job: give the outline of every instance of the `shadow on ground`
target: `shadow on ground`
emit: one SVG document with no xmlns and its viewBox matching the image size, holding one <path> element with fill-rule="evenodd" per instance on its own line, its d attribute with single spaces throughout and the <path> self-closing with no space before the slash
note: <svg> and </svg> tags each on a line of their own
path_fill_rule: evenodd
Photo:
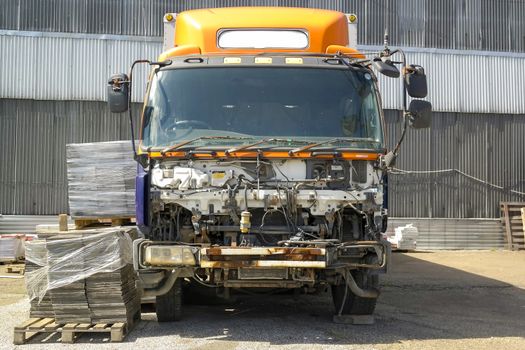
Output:
<svg viewBox="0 0 525 350">
<path fill-rule="evenodd" d="M 383 278 L 383 288 L 376 311 L 376 323 L 370 326 L 357 326 L 336 324 L 332 322 L 333 307 L 329 293 L 316 296 L 300 296 L 296 299 L 291 295 L 251 296 L 242 295 L 234 305 L 186 305 L 184 311 L 184 318 L 181 322 L 158 324 L 153 313 L 143 314 L 143 319 L 127 337 L 126 342 L 135 342 L 152 337 L 163 337 L 174 336 L 181 341 L 203 340 L 214 343 L 261 342 L 270 345 L 293 344 L 390 344 L 413 340 L 442 339 L 482 339 L 494 337 L 523 337 L 525 333 L 525 290 L 506 283 L 423 260 L 404 254 L 394 254 L 392 271 Z M 83 336 L 78 343 L 106 342 L 102 338 Z"/>
<path fill-rule="evenodd" d="M 272 344 L 305 343 L 338 343 L 351 344 L 393 343 L 406 340 L 486 338 L 495 337 L 525 337 L 525 291 L 506 283 L 419 259 L 403 254 L 394 254 L 393 269 L 383 280 L 383 289 L 376 311 L 376 323 L 371 326 L 355 326 L 334 324 L 331 319 L 334 311 L 329 293 L 319 296 L 301 296 L 297 299 L 290 296 L 242 296 L 237 304 L 230 306 L 200 306 L 190 305 L 186 307 L 184 321 L 167 324 L 156 324 L 154 314 L 144 314 L 145 320 L 139 325 L 136 333 L 131 333 L 128 340 L 132 341 L 138 337 L 147 337 L 149 333 L 156 336 L 177 334 L 182 338 L 214 338 L 218 340 L 266 342 Z"/>
</svg>

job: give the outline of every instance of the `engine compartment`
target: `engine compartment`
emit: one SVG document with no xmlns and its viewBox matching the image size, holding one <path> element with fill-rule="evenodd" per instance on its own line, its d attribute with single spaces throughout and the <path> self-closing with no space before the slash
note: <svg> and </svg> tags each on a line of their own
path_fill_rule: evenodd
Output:
<svg viewBox="0 0 525 350">
<path fill-rule="evenodd" d="M 157 241 L 171 241 L 209 245 L 249 247 L 287 245 L 308 241 L 329 240 L 340 242 L 363 240 L 379 240 L 381 231 L 386 228 L 386 210 L 383 205 L 383 184 L 382 171 L 375 162 L 363 160 L 319 159 L 247 160 L 232 159 L 220 160 L 180 160 L 161 159 L 151 163 L 149 201 L 150 224 L 145 237 Z"/>
</svg>

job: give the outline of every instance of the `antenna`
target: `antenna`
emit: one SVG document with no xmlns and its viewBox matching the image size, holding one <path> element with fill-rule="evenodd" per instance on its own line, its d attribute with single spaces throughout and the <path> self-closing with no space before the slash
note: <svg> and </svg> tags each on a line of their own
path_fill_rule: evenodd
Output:
<svg viewBox="0 0 525 350">
<path fill-rule="evenodd" d="M 388 30 L 389 29 L 385 28 L 384 35 L 384 45 L 385 49 L 388 49 L 389 41 L 389 37 Z"/>
<path fill-rule="evenodd" d="M 381 57 L 389 57 L 391 54 L 389 47 L 389 37 L 388 30 L 389 29 L 385 28 L 384 37 L 384 48 L 382 52 L 380 54 Z"/>
</svg>

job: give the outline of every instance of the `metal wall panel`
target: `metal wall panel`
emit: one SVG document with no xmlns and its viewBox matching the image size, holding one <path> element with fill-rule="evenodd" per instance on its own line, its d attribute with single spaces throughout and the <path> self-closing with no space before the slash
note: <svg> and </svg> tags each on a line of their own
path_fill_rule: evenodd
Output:
<svg viewBox="0 0 525 350">
<path fill-rule="evenodd" d="M 436 217 L 447 218 L 499 217 L 499 201 L 525 201 L 525 196 L 510 191 L 525 192 L 525 115 L 501 115 L 450 113 L 433 113 L 431 129 L 422 130 L 409 130 L 396 165 L 398 169 L 421 171 L 456 169 L 491 184 L 503 187 L 500 189 L 469 178 L 456 172 L 403 174 L 389 174 L 389 211 L 392 216 L 401 217 Z M 394 145 L 400 131 L 399 111 L 386 111 L 385 115 L 390 147 Z"/>
<path fill-rule="evenodd" d="M 394 235 L 395 228 L 411 224 L 418 229 L 419 234 L 416 245 L 417 250 L 439 250 L 444 249 L 451 250 L 455 249 L 468 250 L 504 249 L 505 245 L 505 238 L 500 220 L 480 219 L 432 219 L 410 218 L 394 218 L 389 219 L 387 235 Z"/>
<path fill-rule="evenodd" d="M 102 39 L 38 36 L 38 34 L 24 35 L 11 35 L 4 33 L 0 38 L 0 46 L 2 53 L 2 59 L 0 65 L 0 96 L 4 98 L 16 98 L 46 100 L 95 100 L 102 101 L 106 99 L 106 85 L 110 74 L 118 72 L 127 72 L 134 60 L 141 58 L 154 60 L 161 51 L 161 44 L 155 41 L 108 40 Z M 147 69 L 146 65 L 139 65 L 135 74 L 135 84 L 138 88 L 133 90 L 132 101 L 142 101 L 147 78 Z"/>
<path fill-rule="evenodd" d="M 36 216 L 28 215 L 0 215 L 0 235 L 5 234 L 35 234 L 35 229 L 37 225 L 58 225 L 58 218 L 56 215 L 50 216 L 46 216 L 40 215 Z M 71 220 L 69 216 L 67 220 Z M 74 222 L 69 221 L 70 224 Z"/>
<path fill-rule="evenodd" d="M 447 50 L 426 50 L 411 48 L 405 48 L 407 63 L 424 66 L 428 81 L 428 95 L 426 99 L 432 102 L 434 110 L 447 112 L 515 114 L 525 114 L 525 99 L 521 98 L 525 93 L 525 54 L 497 53 Z M 389 78 L 379 75 L 378 78 L 385 109 L 400 109 L 402 92 L 399 80 Z M 360 46 L 363 51 L 378 51 L 380 47 Z"/>
<path fill-rule="evenodd" d="M 142 58 L 154 60 L 161 51 L 161 41 L 137 41 L 125 36 L 122 41 L 110 38 L 77 37 L 31 33 L 26 32 L 22 33 L 0 31 L 0 47 L 5 54 L 0 62 L 0 97 L 17 99 L 21 98 L 45 100 L 91 100 L 102 101 L 106 99 L 106 85 L 108 77 L 114 72 L 127 72 L 133 61 Z M 437 50 L 406 48 L 408 62 L 420 64 L 426 69 L 429 85 L 429 94 L 427 99 L 433 103 L 434 110 L 439 111 L 475 113 L 504 113 L 525 114 L 525 64 L 525 54 L 473 52 L 465 51 Z M 395 79 L 379 76 L 380 88 L 383 98 L 383 108 L 388 109 L 401 109 L 401 87 L 399 79 Z M 146 88 L 147 66 L 139 65 L 134 75 L 133 101 L 142 101 Z M 380 47 L 360 46 L 365 51 L 378 51 Z M 23 67 L 23 69 L 13 69 L 13 67 Z"/>
<path fill-rule="evenodd" d="M 525 201 L 525 196 L 513 194 L 509 190 L 525 191 L 525 115 L 513 115 L 495 116 L 479 114 L 444 113 L 434 113 L 431 129 L 409 131 L 396 165 L 398 169 L 424 171 L 429 170 L 456 169 L 504 188 L 497 189 L 456 173 L 389 175 L 389 208 L 391 216 L 402 217 L 440 217 L 459 218 L 482 217 L 499 217 L 499 201 Z M 4 152 L 0 152 L 0 160 L 4 165 L 0 170 L 0 214 L 59 214 L 67 211 L 67 187 L 65 145 L 71 143 L 123 140 L 130 138 L 127 116 L 110 114 L 105 102 L 69 101 L 0 100 L 0 133 Z M 394 145 L 400 133 L 400 111 L 386 110 L 385 114 L 389 148 Z M 134 104 L 135 125 L 139 115 L 140 105 Z"/>
<path fill-rule="evenodd" d="M 67 181 L 65 147 L 67 143 L 77 143 L 130 139 L 130 130 L 127 114 L 117 115 L 110 113 L 105 103 L 101 102 L 65 101 L 0 100 L 0 130 L 4 152 L 0 152 L 0 160 L 3 165 L 0 171 L 0 214 L 25 214 L 36 215 L 55 214 L 67 212 Z M 134 115 L 138 121 L 140 105 L 134 104 Z M 130 143 L 130 157 L 132 156 Z"/>
<path fill-rule="evenodd" d="M 12 213 L 17 211 L 15 207 L 15 196 L 16 190 L 14 182 L 16 163 L 17 158 L 15 152 L 17 148 L 17 128 L 16 105 L 10 101 L 0 99 L 0 140 L 2 140 L 2 152 L 0 152 L 0 164 L 3 164 L 0 168 L 0 213 Z"/>
<path fill-rule="evenodd" d="M 4 0 L 0 14 L 0 29 L 87 33 L 99 33 L 150 36 L 162 36 L 162 16 L 167 12 L 177 12 L 198 8 L 236 6 L 279 6 L 323 8 L 355 13 L 359 15 L 358 34 L 358 43 L 372 45 L 382 44 L 385 28 L 388 28 L 392 45 L 406 46 L 501 51 L 525 52 L 525 0 L 440 0 L 357 0 L 353 1 L 343 0 L 188 0 L 182 1 L 152 0 Z"/>
</svg>

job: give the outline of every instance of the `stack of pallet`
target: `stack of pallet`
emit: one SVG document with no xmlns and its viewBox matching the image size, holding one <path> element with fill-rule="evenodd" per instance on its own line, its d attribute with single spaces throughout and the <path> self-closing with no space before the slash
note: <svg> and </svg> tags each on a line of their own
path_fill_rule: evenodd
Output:
<svg viewBox="0 0 525 350">
<path fill-rule="evenodd" d="M 32 299 L 30 315 L 37 317 L 50 317 L 49 313 L 43 310 L 49 311 L 50 305 L 56 324 L 79 323 L 85 324 L 122 322 L 130 323 L 140 310 L 140 299 L 135 288 L 135 274 L 130 262 L 129 250 L 131 242 L 128 231 L 135 230 L 116 227 L 77 231 L 71 234 L 58 235 L 48 238 L 44 244 L 35 244 L 35 247 L 45 247 L 44 252 L 39 252 L 39 257 L 34 256 L 39 250 L 30 245 L 29 267 L 33 260 L 39 262 L 31 268 L 33 272 L 47 272 L 47 276 L 30 279 L 34 285 L 28 285 L 28 290 L 32 290 L 34 295 L 41 295 L 45 292 L 44 298 L 38 304 L 38 298 Z"/>
<path fill-rule="evenodd" d="M 396 227 L 394 231 L 396 235 L 388 237 L 387 236 L 387 240 L 397 249 L 402 250 L 415 250 L 419 234 L 418 230 L 419 229 L 412 224 L 405 225 L 407 226 Z"/>
<path fill-rule="evenodd" d="M 57 236 L 47 241 L 46 245 L 48 256 L 48 263 L 50 267 L 48 274 L 48 278 L 51 284 L 61 281 L 69 282 L 58 288 L 54 288 L 49 291 L 51 296 L 56 322 L 61 323 L 71 323 L 75 322 L 84 323 L 90 323 L 90 312 L 85 293 L 85 280 L 76 280 L 76 275 L 82 273 L 86 268 L 83 257 L 84 244 L 81 235 L 70 236 L 69 234 L 67 239 L 59 239 L 64 237 Z"/>
<path fill-rule="evenodd" d="M 86 279 L 86 291 L 87 299 L 91 313 L 92 323 L 106 323 L 119 322 L 130 323 L 134 316 L 139 312 L 140 306 L 140 302 L 138 294 L 135 287 L 135 277 L 132 265 L 128 265 L 116 271 L 105 273 L 98 273 Z"/>
<path fill-rule="evenodd" d="M 31 300 L 30 301 L 30 318 L 43 318 L 54 317 L 54 312 L 50 292 L 47 292 L 40 301 L 37 297 Z M 26 260 L 25 265 L 25 270 L 26 274 L 31 273 L 40 268 L 41 267 L 31 262 Z"/>
<path fill-rule="evenodd" d="M 26 278 L 31 277 L 38 273 L 42 274 L 44 272 L 40 269 L 47 263 L 47 250 L 45 246 L 45 240 L 33 240 L 27 247 L 27 253 L 30 258 L 25 260 L 25 270 Z M 50 294 L 48 290 L 41 299 L 37 298 L 32 298 L 30 301 L 30 318 L 49 317 L 54 317 L 54 313 Z M 30 288 L 38 289 L 43 288 L 47 285 L 47 278 L 43 279 L 37 279 L 41 282 L 35 285 L 35 283 L 27 285 L 29 295 L 35 294 L 30 290 Z"/>
<path fill-rule="evenodd" d="M 20 261 L 24 256 L 23 242 L 21 237 L 15 236 L 8 236 L 4 237 L 0 236 L 0 262 L 13 262 Z"/>
<path fill-rule="evenodd" d="M 516 250 L 525 249 L 525 202 L 500 202 L 501 214 L 501 219 L 505 234 L 507 246 L 507 249 L 512 250 Z"/>
<path fill-rule="evenodd" d="M 85 288 L 85 280 L 73 282 L 66 286 L 50 290 L 52 304 L 56 322 L 59 323 L 91 323 L 91 314 L 86 297 Z"/>
</svg>

